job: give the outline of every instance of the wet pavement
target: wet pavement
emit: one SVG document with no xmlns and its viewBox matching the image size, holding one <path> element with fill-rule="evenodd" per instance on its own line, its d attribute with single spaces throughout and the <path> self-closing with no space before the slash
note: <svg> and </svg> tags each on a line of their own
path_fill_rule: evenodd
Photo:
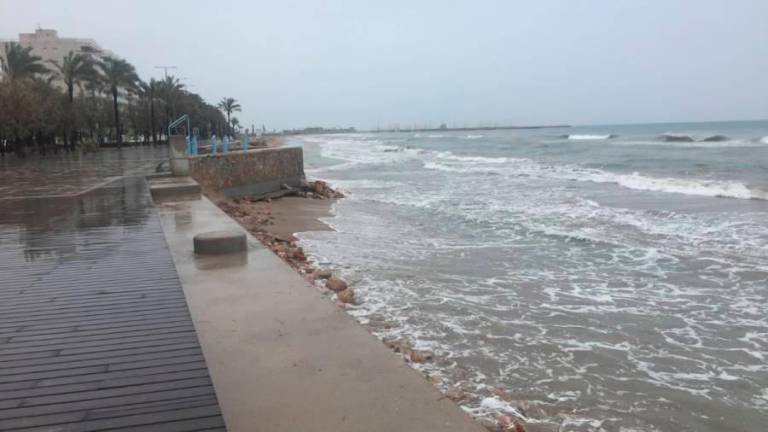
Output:
<svg viewBox="0 0 768 432">
<path fill-rule="evenodd" d="M 76 195 L 118 179 L 123 176 L 142 175 L 162 169 L 168 169 L 168 150 L 166 146 L 127 147 L 121 150 L 109 149 L 86 154 L 61 152 L 44 157 L 32 156 L 21 159 L 12 156 L 0 157 L 0 201 L 18 198 L 32 198 L 64 197 Z"/>
<path fill-rule="evenodd" d="M 152 172 L 164 158 L 164 148 L 136 148 L 107 151 L 81 158 L 73 157 L 0 161 L 0 430 L 60 430 L 75 431 L 112 430 L 225 430 L 217 399 L 177 274 L 143 175 Z"/>
<path fill-rule="evenodd" d="M 268 431 L 273 432 L 350 432 L 371 431 L 480 432 L 485 430 L 407 364 L 326 297 L 329 292 L 312 286 L 285 262 L 251 235 L 247 235 L 247 252 L 208 256 L 193 254 L 193 236 L 206 231 L 243 231 L 242 227 L 206 198 L 176 202 L 165 202 L 158 207 L 163 230 L 184 289 L 229 431 L 234 432 Z"/>
</svg>

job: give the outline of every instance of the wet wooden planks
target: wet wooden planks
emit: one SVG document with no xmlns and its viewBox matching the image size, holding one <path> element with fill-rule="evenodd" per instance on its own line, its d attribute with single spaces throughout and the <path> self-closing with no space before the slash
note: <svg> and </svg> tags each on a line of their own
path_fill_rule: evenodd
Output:
<svg viewBox="0 0 768 432">
<path fill-rule="evenodd" d="M 26 226 L 16 218 L 12 224 L 0 222 L 0 431 L 208 431 L 225 430 L 222 416 L 179 281 L 157 217 L 145 199 L 127 199 L 124 195 L 86 197 L 82 200 L 97 199 L 97 203 L 76 203 L 81 208 L 60 227 L 52 220 L 49 229 L 39 229 L 39 214 L 34 227 Z M 133 186 L 132 193 L 147 193 Z"/>
</svg>

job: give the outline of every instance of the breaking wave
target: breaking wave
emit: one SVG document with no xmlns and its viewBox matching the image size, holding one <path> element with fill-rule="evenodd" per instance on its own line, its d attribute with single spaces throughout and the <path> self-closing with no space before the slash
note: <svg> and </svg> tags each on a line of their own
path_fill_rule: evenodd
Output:
<svg viewBox="0 0 768 432">
<path fill-rule="evenodd" d="M 665 142 L 680 142 L 684 143 L 703 142 L 721 142 L 730 141 L 729 137 L 720 134 L 710 135 L 699 137 L 692 135 L 688 134 L 667 133 L 660 135 L 659 140 Z"/>
<path fill-rule="evenodd" d="M 617 137 L 617 135 L 611 134 L 570 134 L 568 135 L 564 135 L 564 138 L 571 140 L 605 140 L 615 138 Z"/>
<path fill-rule="evenodd" d="M 430 161 L 425 161 L 424 166 L 428 169 L 461 173 L 478 173 L 520 176 L 601 183 L 612 183 L 629 189 L 702 196 L 744 199 L 768 200 L 768 190 L 758 187 L 750 187 L 737 181 L 675 178 L 669 177 L 651 177 L 636 172 L 631 174 L 621 174 L 570 165 L 550 165 L 523 158 L 496 158 L 465 156 L 459 156 L 445 152 L 437 155 Z"/>
<path fill-rule="evenodd" d="M 328 171 L 326 179 L 350 194 L 335 207 L 332 224 L 337 231 L 306 232 L 299 236 L 308 256 L 354 283 L 360 303 L 348 311 L 364 324 L 375 320 L 392 324 L 388 328 L 370 327 L 377 336 L 411 341 L 415 349 L 432 351 L 440 362 L 411 365 L 425 372 L 444 391 L 467 391 L 461 407 L 477 416 L 494 418 L 502 414 L 531 422 L 552 420 L 568 430 L 680 431 L 678 424 L 638 422 L 640 415 L 653 419 L 669 394 L 688 401 L 679 424 L 689 423 L 714 410 L 734 421 L 747 416 L 754 425 L 768 403 L 765 377 L 768 340 L 761 319 L 766 316 L 764 284 L 768 269 L 768 251 L 763 212 L 687 211 L 655 203 L 682 201 L 680 195 L 654 195 L 651 209 L 638 194 L 640 207 L 622 207 L 629 189 L 701 196 L 768 199 L 768 187 L 751 185 L 750 177 L 692 178 L 673 170 L 648 171 L 646 163 L 591 161 L 591 165 L 556 154 L 556 163 L 541 157 L 461 143 L 432 143 L 419 148 L 395 147 L 353 139 L 322 145 L 322 156 L 356 164 L 349 171 Z M 621 392 L 629 381 L 642 387 L 647 406 Z M 712 400 L 734 401 L 741 409 L 713 405 Z M 738 142 L 690 144 L 699 147 L 724 147 Z M 749 140 L 754 146 L 768 144 L 755 133 Z M 643 136 L 658 146 L 657 131 Z M 603 197 L 623 196 L 621 202 L 601 201 Z M 584 151 L 584 146 L 562 146 L 569 150 Z M 595 408 L 594 395 L 601 395 L 601 405 Z M 674 318 L 654 321 L 660 313 Z M 722 207 L 742 208 L 737 201 Z M 629 321 L 640 325 L 610 325 Z M 764 209 L 760 203 L 743 207 Z"/>
</svg>

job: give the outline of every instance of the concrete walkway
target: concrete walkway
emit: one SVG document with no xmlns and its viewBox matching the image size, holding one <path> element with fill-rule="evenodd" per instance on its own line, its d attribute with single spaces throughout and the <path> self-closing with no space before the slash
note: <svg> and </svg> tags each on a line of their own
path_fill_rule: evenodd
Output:
<svg viewBox="0 0 768 432">
<path fill-rule="evenodd" d="M 484 430 L 452 402 L 442 397 L 441 393 L 316 289 L 308 284 L 286 264 L 249 235 L 249 253 L 196 259 L 192 250 L 192 237 L 200 232 L 242 228 L 206 199 L 160 205 L 160 212 L 163 229 L 182 283 L 229 432 L 297 432 L 430 431 L 451 432 Z"/>
</svg>

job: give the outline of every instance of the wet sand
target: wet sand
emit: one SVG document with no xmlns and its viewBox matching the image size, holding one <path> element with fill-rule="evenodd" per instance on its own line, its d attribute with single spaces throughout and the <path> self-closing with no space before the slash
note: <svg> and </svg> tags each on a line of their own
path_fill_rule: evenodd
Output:
<svg viewBox="0 0 768 432">
<path fill-rule="evenodd" d="M 272 218 L 269 224 L 264 226 L 264 229 L 276 236 L 287 239 L 296 240 L 293 234 L 306 231 L 328 231 L 333 229 L 319 219 L 332 216 L 331 210 L 335 199 L 316 199 L 300 197 L 284 197 L 268 201 L 261 201 L 248 204 L 252 209 L 261 214 L 270 213 Z"/>
</svg>

